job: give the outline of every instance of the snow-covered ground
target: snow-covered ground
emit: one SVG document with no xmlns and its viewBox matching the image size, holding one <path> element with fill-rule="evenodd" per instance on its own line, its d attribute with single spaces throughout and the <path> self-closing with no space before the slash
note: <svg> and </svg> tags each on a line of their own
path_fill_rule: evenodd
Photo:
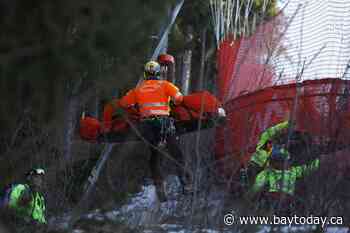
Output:
<svg viewBox="0 0 350 233">
<path fill-rule="evenodd" d="M 192 206 L 189 198 L 179 195 L 179 181 L 176 179 L 172 179 L 172 184 L 167 183 L 166 194 L 169 200 L 165 202 L 160 203 L 157 197 L 156 190 L 154 185 L 147 185 L 143 186 L 142 191 L 129 199 L 128 203 L 118 208 L 103 212 L 97 209 L 81 217 L 87 224 L 90 220 L 92 224 L 109 222 L 122 223 L 138 232 L 149 233 L 233 233 L 247 232 L 246 226 L 237 226 L 239 225 L 227 226 L 221 224 L 221 226 L 205 227 L 197 225 L 192 225 L 187 221 L 191 213 Z M 212 218 L 219 218 L 217 210 L 223 208 L 222 196 L 216 194 L 202 201 L 200 197 L 196 207 L 200 210 L 201 206 L 209 206 L 211 211 Z M 315 229 L 316 226 L 299 225 L 290 227 L 286 226 L 281 226 L 276 232 L 288 233 L 299 232 L 309 232 Z M 55 225 L 59 228 L 66 228 L 70 216 L 66 216 L 59 219 L 52 220 L 50 224 Z M 249 232 L 264 233 L 271 232 L 272 226 L 262 226 L 252 226 L 252 229 L 249 228 Z M 327 233 L 346 233 L 350 232 L 349 227 L 329 227 L 324 231 Z M 83 227 L 77 227 L 73 233 L 88 233 Z M 100 231 L 103 232 L 111 232 L 109 231 Z"/>
</svg>

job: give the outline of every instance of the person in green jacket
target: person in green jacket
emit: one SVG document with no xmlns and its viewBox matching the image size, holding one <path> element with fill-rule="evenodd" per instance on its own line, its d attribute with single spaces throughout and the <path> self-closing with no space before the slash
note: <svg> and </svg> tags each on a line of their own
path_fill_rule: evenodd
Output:
<svg viewBox="0 0 350 233">
<path fill-rule="evenodd" d="M 42 190 L 44 183 L 44 178 L 45 172 L 42 168 L 37 168 L 29 171 L 27 175 L 28 184 L 15 184 L 11 187 L 11 191 L 9 195 L 8 209 L 15 215 L 17 219 L 21 219 L 25 221 L 23 222 L 29 223 L 46 224 L 46 205 L 44 196 Z"/>
<path fill-rule="evenodd" d="M 251 163 L 261 168 L 262 168 L 266 165 L 271 152 L 272 145 L 274 142 L 276 140 L 284 134 L 286 134 L 287 130 L 289 126 L 289 122 L 288 121 L 284 121 L 282 122 L 277 124 L 265 130 L 261 135 L 258 144 L 257 144 L 255 153 L 252 156 L 250 160 Z"/>
<path fill-rule="evenodd" d="M 284 139 L 287 134 L 289 123 L 288 121 L 284 121 L 277 124 L 265 130 L 261 135 L 257 144 L 255 151 L 251 157 L 247 167 L 241 168 L 241 173 L 240 182 L 243 187 L 249 186 L 254 180 L 257 174 L 267 166 L 271 152 L 273 144 L 281 144 L 281 140 Z"/>
<path fill-rule="evenodd" d="M 283 146 L 279 145 L 274 145 L 272 149 L 270 161 L 268 166 L 256 176 L 255 181 L 249 192 L 248 196 L 252 197 L 261 192 L 265 191 L 265 197 L 269 197 L 269 201 L 276 202 L 280 203 L 280 197 L 283 196 L 285 201 L 289 202 L 294 199 L 295 188 L 297 179 L 299 179 L 312 172 L 318 169 L 320 165 L 320 159 L 315 159 L 308 164 L 297 166 L 290 166 L 290 155 L 288 151 Z"/>
</svg>

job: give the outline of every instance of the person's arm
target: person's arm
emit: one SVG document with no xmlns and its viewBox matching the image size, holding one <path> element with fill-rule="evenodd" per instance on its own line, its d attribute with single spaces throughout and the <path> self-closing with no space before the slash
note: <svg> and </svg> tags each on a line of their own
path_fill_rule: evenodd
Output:
<svg viewBox="0 0 350 233">
<path fill-rule="evenodd" d="M 320 164 L 320 160 L 318 159 L 316 159 L 311 162 L 311 163 L 300 166 L 296 166 L 292 167 L 292 168 L 295 173 L 297 178 L 300 178 L 311 173 L 315 171 L 319 168 Z"/>
<path fill-rule="evenodd" d="M 124 111 L 120 103 L 120 100 L 114 99 L 109 102 L 110 103 L 105 104 L 103 112 L 102 132 L 105 133 L 107 133 L 111 131 L 112 127 L 113 124 L 112 124 L 114 116 L 121 116 L 124 112 Z M 127 106 L 127 103 L 125 103 L 124 106 Z"/>
<path fill-rule="evenodd" d="M 254 164 L 256 166 L 260 167 L 264 167 L 269 156 L 269 152 L 263 148 L 257 148 L 256 150 L 250 159 L 250 163 Z"/>
<path fill-rule="evenodd" d="M 130 90 L 125 96 L 124 96 L 120 99 L 119 104 L 122 108 L 128 108 L 136 104 L 136 98 L 135 89 Z"/>
<path fill-rule="evenodd" d="M 31 200 L 32 202 L 33 195 L 30 189 L 31 188 L 26 188 L 26 189 L 22 191 L 21 195 L 18 201 L 18 205 L 22 206 L 23 207 L 24 207 L 30 204 Z"/>
<path fill-rule="evenodd" d="M 32 194 L 30 190 L 30 188 L 25 185 L 21 184 L 17 185 L 12 189 L 10 196 L 9 206 L 13 208 L 19 207 L 23 207 L 27 205 L 31 202 L 32 198 Z"/>
<path fill-rule="evenodd" d="M 258 144 L 257 144 L 255 153 L 251 157 L 250 161 L 256 164 L 261 167 L 263 167 L 267 160 L 269 156 L 269 152 L 266 149 L 266 144 L 279 132 L 284 129 L 288 128 L 288 121 L 285 121 L 269 128 L 262 133 L 259 140 Z"/>
<path fill-rule="evenodd" d="M 252 187 L 249 191 L 249 196 L 252 196 L 261 191 L 267 183 L 268 179 L 268 170 L 263 170 L 257 175 L 254 183 Z"/>
<path fill-rule="evenodd" d="M 288 128 L 289 124 L 288 121 L 284 121 L 271 127 L 267 129 L 263 132 L 257 145 L 257 150 L 263 148 L 266 143 L 270 140 L 277 134 L 282 130 Z"/>
<path fill-rule="evenodd" d="M 173 84 L 167 81 L 165 81 L 165 85 L 166 94 L 171 97 L 173 98 L 175 105 L 177 105 L 181 104 L 183 100 L 183 96 L 182 94 L 177 87 Z"/>
</svg>

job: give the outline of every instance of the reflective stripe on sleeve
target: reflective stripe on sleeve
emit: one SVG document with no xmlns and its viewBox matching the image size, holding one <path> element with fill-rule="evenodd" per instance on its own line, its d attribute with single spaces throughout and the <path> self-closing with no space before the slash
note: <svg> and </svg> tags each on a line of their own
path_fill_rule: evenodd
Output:
<svg viewBox="0 0 350 233">
<path fill-rule="evenodd" d="M 168 106 L 168 103 L 160 102 L 155 102 L 151 103 L 145 103 L 140 105 L 140 107 L 161 107 Z"/>
<path fill-rule="evenodd" d="M 164 115 L 169 115 L 169 111 L 165 110 L 154 110 L 151 109 L 147 110 L 142 111 L 142 113 L 141 113 L 143 117 L 147 117 L 153 115 L 151 116 Z"/>
</svg>

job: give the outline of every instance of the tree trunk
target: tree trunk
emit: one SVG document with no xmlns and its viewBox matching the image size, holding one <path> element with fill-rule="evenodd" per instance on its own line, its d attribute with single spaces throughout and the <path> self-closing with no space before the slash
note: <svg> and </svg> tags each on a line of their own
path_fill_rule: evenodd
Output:
<svg viewBox="0 0 350 233">
<path fill-rule="evenodd" d="M 168 68 L 168 81 L 173 82 L 171 83 L 176 84 L 176 62 L 175 64 L 171 64 Z"/>
<path fill-rule="evenodd" d="M 64 144 L 64 157 L 66 161 L 67 161 L 71 160 L 72 156 L 72 148 L 74 132 L 75 127 L 77 122 L 76 119 L 78 111 L 78 106 L 79 100 L 77 96 L 74 96 L 68 99 L 68 106 L 65 119 L 65 123 Z"/>
<path fill-rule="evenodd" d="M 191 76 L 191 72 L 192 52 L 193 31 L 193 29 L 191 26 L 188 26 L 186 32 L 186 36 L 185 43 L 186 41 L 185 50 L 183 55 L 182 66 L 182 75 L 181 90 L 184 95 L 189 95 Z"/>
<path fill-rule="evenodd" d="M 205 67 L 205 63 L 206 45 L 206 28 L 203 28 L 201 34 L 201 61 L 200 68 L 199 79 L 197 85 L 197 90 L 200 91 L 205 87 L 204 82 Z"/>
<path fill-rule="evenodd" d="M 97 85 L 95 88 L 95 101 L 94 106 L 95 104 L 94 109 L 95 107 L 94 116 L 95 118 L 99 119 L 100 108 L 100 104 L 99 91 Z"/>
<path fill-rule="evenodd" d="M 72 158 L 72 148 L 74 132 L 77 123 L 79 107 L 79 95 L 78 95 L 82 82 L 82 78 L 79 79 L 81 80 L 73 80 L 75 81 L 70 80 L 67 82 L 71 82 L 69 87 L 68 88 L 68 93 L 66 101 L 66 106 L 67 106 L 64 119 L 65 120 L 64 143 L 63 151 L 65 162 L 70 161 Z"/>
<path fill-rule="evenodd" d="M 175 68 L 177 72 L 175 77 L 176 77 L 175 80 L 176 78 L 175 82 L 173 82 L 176 86 L 181 87 L 182 79 L 183 60 L 183 54 L 180 53 L 176 55 L 175 60 Z M 182 92 L 182 89 L 181 90 Z"/>
</svg>

